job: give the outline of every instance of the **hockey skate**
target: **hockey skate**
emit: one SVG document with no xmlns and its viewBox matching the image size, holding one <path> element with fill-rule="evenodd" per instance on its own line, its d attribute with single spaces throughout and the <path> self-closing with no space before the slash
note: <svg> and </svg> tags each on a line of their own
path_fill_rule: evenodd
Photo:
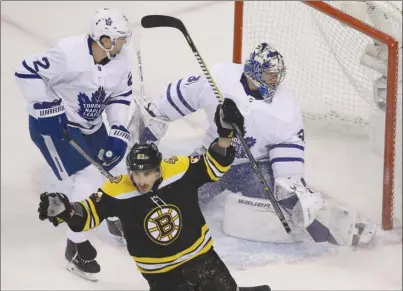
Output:
<svg viewBox="0 0 403 291">
<path fill-rule="evenodd" d="M 359 217 L 359 219 L 355 225 L 355 228 L 352 240 L 352 246 L 354 250 L 357 250 L 357 247 L 362 246 L 368 246 L 372 241 L 375 235 L 376 231 L 376 224 L 372 223 L 367 219 L 366 219 Z"/>
<path fill-rule="evenodd" d="M 95 248 L 91 245 L 89 241 L 77 244 L 68 239 L 65 253 L 65 257 L 68 261 L 67 269 L 73 273 L 86 279 L 92 281 L 98 281 L 97 275 L 100 271 L 100 266 L 95 259 L 97 254 Z"/>
<path fill-rule="evenodd" d="M 108 229 L 111 234 L 120 242 L 124 244 L 126 244 L 126 241 L 124 236 L 122 224 L 120 220 L 119 219 L 115 220 L 106 219 Z"/>
</svg>

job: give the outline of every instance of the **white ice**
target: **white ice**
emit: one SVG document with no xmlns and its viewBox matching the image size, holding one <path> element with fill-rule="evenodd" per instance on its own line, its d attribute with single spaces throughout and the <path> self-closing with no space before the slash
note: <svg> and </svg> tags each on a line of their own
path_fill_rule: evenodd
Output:
<svg viewBox="0 0 403 291">
<path fill-rule="evenodd" d="M 100 5 L 111 6 L 124 10 L 135 28 L 140 28 L 139 23 L 142 16 L 148 14 L 166 14 L 179 17 L 183 20 L 208 66 L 220 61 L 231 61 L 232 51 L 233 2 L 55 2 L 1 2 L 1 74 L 1 290 L 82 290 L 86 289 L 121 290 L 146 290 L 147 286 L 125 249 L 108 236 L 103 225 L 90 235 L 98 251 L 98 260 L 103 268 L 98 283 L 88 282 L 66 271 L 64 258 L 65 238 L 65 227 L 55 228 L 49 223 L 39 221 L 37 214 L 38 196 L 45 189 L 68 190 L 69 182 L 58 185 L 40 153 L 30 140 L 25 106 L 14 79 L 14 69 L 23 58 L 30 54 L 43 51 L 62 37 L 86 32 L 89 17 Z M 216 250 L 228 265 L 239 285 L 251 285 L 268 284 L 275 290 L 337 290 L 402 290 L 402 253 L 401 236 L 392 236 L 379 232 L 376 246 L 354 252 L 348 248 L 339 248 L 327 245 L 277 245 L 244 241 L 225 236 L 220 229 L 222 213 L 222 197 L 219 196 L 205 213 L 214 235 Z M 369 153 L 362 140 L 333 136 L 324 139 L 312 137 L 307 152 L 307 179 L 323 190 L 363 212 L 376 222 L 380 223 L 381 197 L 379 186 L 380 160 L 366 160 Z M 200 74 L 199 67 L 180 32 L 165 29 L 140 30 L 146 91 L 151 98 L 160 92 L 169 81 L 191 74 Z M 199 113 L 190 118 L 191 122 L 180 121 L 173 124 L 160 147 L 167 153 L 190 151 L 203 133 L 204 115 Z M 361 172 L 356 166 L 363 163 L 373 171 Z M 188 124 L 197 124 L 200 128 L 192 129 Z M 189 137 L 194 143 L 185 142 Z"/>
</svg>

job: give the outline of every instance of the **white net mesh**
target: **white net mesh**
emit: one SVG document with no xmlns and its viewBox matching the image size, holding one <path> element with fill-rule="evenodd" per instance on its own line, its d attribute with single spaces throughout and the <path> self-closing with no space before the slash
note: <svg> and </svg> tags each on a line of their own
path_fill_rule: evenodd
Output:
<svg viewBox="0 0 403 291">
<path fill-rule="evenodd" d="M 243 26 L 242 59 L 243 61 L 257 44 L 264 41 L 274 45 L 284 57 L 287 68 L 287 75 L 283 83 L 294 89 L 300 100 L 304 115 L 309 147 L 309 135 L 333 135 L 337 132 L 343 135 L 359 136 L 365 145 L 378 160 L 369 166 L 376 165 L 379 171 L 376 175 L 379 184 L 376 190 L 378 196 L 377 207 L 381 209 L 383 162 L 378 159 L 383 156 L 385 116 L 384 110 L 386 90 L 379 90 L 383 92 L 374 98 L 374 84 L 381 84 L 385 79 L 381 76 L 386 75 L 385 58 L 388 50 L 381 44 L 377 44 L 368 36 L 300 2 L 282 1 L 244 1 Z M 331 1 L 329 4 L 343 11 L 384 32 L 392 35 L 400 41 L 399 47 L 401 51 L 402 15 L 400 10 L 391 4 L 379 1 Z M 396 150 L 394 195 L 388 199 L 394 199 L 394 214 L 401 222 L 401 169 L 402 165 L 401 154 L 401 67 L 400 65 L 398 96 L 397 124 L 395 150 Z M 367 46 L 377 49 L 378 57 L 363 55 Z M 364 179 L 355 183 L 365 183 Z M 346 143 L 348 138 L 342 137 Z"/>
</svg>

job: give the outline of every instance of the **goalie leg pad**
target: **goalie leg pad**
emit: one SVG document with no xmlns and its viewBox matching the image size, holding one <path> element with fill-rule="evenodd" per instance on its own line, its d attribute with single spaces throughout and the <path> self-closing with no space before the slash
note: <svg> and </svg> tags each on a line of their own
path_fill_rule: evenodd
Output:
<svg viewBox="0 0 403 291">
<path fill-rule="evenodd" d="M 341 246 L 353 246 L 355 247 L 361 244 L 366 244 L 371 241 L 376 231 L 376 225 L 360 215 L 355 211 L 343 205 L 333 203 L 333 201 L 329 199 L 318 213 L 315 220 L 307 229 L 307 231 L 315 242 L 323 241 L 326 236 L 326 231 L 328 232 L 327 241 L 330 243 Z"/>
<path fill-rule="evenodd" d="M 301 242 L 307 240 L 306 235 L 303 229 L 295 229 L 289 234 L 286 233 L 269 200 L 244 196 L 239 193 L 233 193 L 226 190 L 226 197 L 224 211 L 223 226 L 223 232 L 227 235 L 243 239 L 255 241 L 281 243 L 292 243 Z M 284 214 L 287 219 L 287 215 L 285 212 Z"/>
</svg>

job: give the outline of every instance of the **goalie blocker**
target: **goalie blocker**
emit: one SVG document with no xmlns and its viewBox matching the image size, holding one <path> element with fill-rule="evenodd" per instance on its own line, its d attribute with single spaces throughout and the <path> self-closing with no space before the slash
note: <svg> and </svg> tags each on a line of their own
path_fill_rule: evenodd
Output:
<svg viewBox="0 0 403 291">
<path fill-rule="evenodd" d="M 276 179 L 274 194 L 291 226 L 291 233 L 287 234 L 276 216 L 269 200 L 244 196 L 239 193 L 227 192 L 224 211 L 223 228 L 224 233 L 230 236 L 256 241 L 278 243 L 294 243 L 306 241 L 319 242 L 328 242 L 336 245 L 347 246 L 365 244 L 371 241 L 376 230 L 376 226 L 360 216 L 354 211 L 334 202 L 330 199 L 323 199 L 321 194 L 306 187 L 304 180 L 293 177 Z"/>
</svg>

